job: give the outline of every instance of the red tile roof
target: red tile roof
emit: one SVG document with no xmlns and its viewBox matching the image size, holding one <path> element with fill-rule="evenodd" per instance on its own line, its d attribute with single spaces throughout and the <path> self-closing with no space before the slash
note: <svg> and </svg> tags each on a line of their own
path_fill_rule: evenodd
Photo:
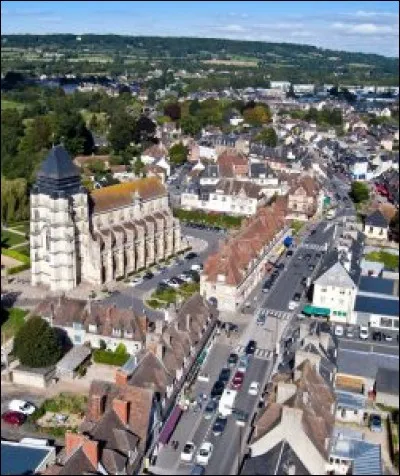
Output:
<svg viewBox="0 0 400 476">
<path fill-rule="evenodd" d="M 219 275 L 224 275 L 226 284 L 238 286 L 241 282 L 246 273 L 246 270 L 253 259 L 257 259 L 263 248 L 272 241 L 275 236 L 284 226 L 284 209 L 281 202 L 268 207 L 259 209 L 258 213 L 253 217 L 244 221 L 242 225 L 242 229 L 230 239 L 225 242 L 217 253 L 209 256 L 204 265 L 204 274 L 207 280 L 212 282 L 216 282 Z"/>
</svg>

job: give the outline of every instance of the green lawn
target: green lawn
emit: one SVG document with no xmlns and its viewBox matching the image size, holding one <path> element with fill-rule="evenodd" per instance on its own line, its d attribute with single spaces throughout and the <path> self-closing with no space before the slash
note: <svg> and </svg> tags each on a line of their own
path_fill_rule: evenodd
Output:
<svg viewBox="0 0 400 476">
<path fill-rule="evenodd" d="M 365 258 L 370 261 L 380 262 L 384 264 L 386 268 L 390 269 L 397 270 L 399 266 L 399 257 L 396 255 L 387 252 L 381 251 L 374 251 L 365 255 Z"/>
<path fill-rule="evenodd" d="M 23 232 L 27 234 L 29 234 L 30 230 L 30 223 L 28 222 L 22 222 L 16 225 L 10 227 L 19 231 Z"/>
<path fill-rule="evenodd" d="M 28 311 L 21 309 L 17 308 L 13 308 L 9 309 L 1 308 L 1 330 L 2 340 L 6 341 L 15 335 L 25 322 L 25 317 Z"/>
<path fill-rule="evenodd" d="M 17 245 L 23 243 L 28 240 L 24 237 L 25 236 L 6 230 L 2 230 L 1 233 L 1 246 L 5 248 L 9 248 L 12 246 Z"/>
<path fill-rule="evenodd" d="M 20 111 L 20 110 L 24 109 L 25 105 L 14 101 L 9 100 L 1 99 L 1 110 L 10 109 L 16 109 Z"/>
<path fill-rule="evenodd" d="M 304 226 L 305 224 L 304 222 L 296 220 L 293 220 L 290 226 L 292 226 L 291 227 L 293 231 L 293 235 L 296 236 Z"/>
<path fill-rule="evenodd" d="M 22 254 L 28 257 L 30 257 L 30 246 L 28 245 L 22 245 L 24 246 L 19 246 L 13 249 L 16 251 L 17 251 Z"/>
</svg>

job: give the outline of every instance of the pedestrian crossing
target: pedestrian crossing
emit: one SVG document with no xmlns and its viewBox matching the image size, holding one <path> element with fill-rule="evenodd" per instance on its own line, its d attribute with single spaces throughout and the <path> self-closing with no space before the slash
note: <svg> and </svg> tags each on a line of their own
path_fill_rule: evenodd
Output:
<svg viewBox="0 0 400 476">
<path fill-rule="evenodd" d="M 265 310 L 264 312 L 266 316 L 266 317 L 271 316 L 280 320 L 287 321 L 291 319 L 292 315 L 292 313 L 284 311 L 272 310 Z"/>
<path fill-rule="evenodd" d="M 255 351 L 254 356 L 265 360 L 271 360 L 274 353 L 270 350 L 257 348 Z M 245 350 L 245 346 L 241 345 L 239 345 L 235 347 L 235 352 L 239 354 L 243 353 Z"/>
<path fill-rule="evenodd" d="M 325 251 L 326 249 L 326 245 L 320 245 L 313 243 L 302 243 L 299 247 L 310 250 L 319 251 Z"/>
</svg>

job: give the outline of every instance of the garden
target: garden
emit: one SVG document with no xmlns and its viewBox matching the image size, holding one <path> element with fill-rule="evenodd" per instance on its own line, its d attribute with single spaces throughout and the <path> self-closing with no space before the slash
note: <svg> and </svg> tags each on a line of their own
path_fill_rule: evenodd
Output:
<svg viewBox="0 0 400 476">
<path fill-rule="evenodd" d="M 366 253 L 365 258 L 370 261 L 380 262 L 384 264 L 385 268 L 392 270 L 398 270 L 399 266 L 399 257 L 398 255 L 383 251 L 374 251 L 367 254 Z"/>
<path fill-rule="evenodd" d="M 25 322 L 25 317 L 28 311 L 22 309 L 16 308 L 7 309 L 2 307 L 1 310 L 1 327 L 2 341 L 7 342 L 10 338 L 14 337 L 24 324 Z"/>
<path fill-rule="evenodd" d="M 184 301 L 188 299 L 193 294 L 200 291 L 200 284 L 196 282 L 182 284 L 178 289 L 170 287 L 163 289 L 158 289 L 151 294 L 150 299 L 146 301 L 146 304 L 153 309 L 166 308 L 171 304 L 175 304 L 179 301 Z"/>
<path fill-rule="evenodd" d="M 33 414 L 28 417 L 28 421 L 35 424 L 37 430 L 56 437 L 60 437 L 64 436 L 67 430 L 76 430 L 83 421 L 87 405 L 87 396 L 83 395 L 78 395 L 67 393 L 61 393 L 53 398 L 45 400 L 43 403 Z"/>
</svg>

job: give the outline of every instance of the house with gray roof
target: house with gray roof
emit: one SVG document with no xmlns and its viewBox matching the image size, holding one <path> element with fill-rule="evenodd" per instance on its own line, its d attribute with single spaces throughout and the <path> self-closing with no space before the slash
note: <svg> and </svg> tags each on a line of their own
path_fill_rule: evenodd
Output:
<svg viewBox="0 0 400 476">
<path fill-rule="evenodd" d="M 377 371 L 376 380 L 375 384 L 376 402 L 384 405 L 399 408 L 399 369 L 392 369 L 385 367 L 380 367 Z"/>
<path fill-rule="evenodd" d="M 365 219 L 364 228 L 364 233 L 367 238 L 375 240 L 387 241 L 388 239 L 389 224 L 382 212 L 378 210 L 375 211 Z"/>
<path fill-rule="evenodd" d="M 312 306 L 316 307 L 329 309 L 330 320 L 338 323 L 347 324 L 352 323 L 352 313 L 357 291 L 357 286 L 344 267 L 338 260 L 326 271 L 317 278 L 314 282 Z"/>
</svg>

